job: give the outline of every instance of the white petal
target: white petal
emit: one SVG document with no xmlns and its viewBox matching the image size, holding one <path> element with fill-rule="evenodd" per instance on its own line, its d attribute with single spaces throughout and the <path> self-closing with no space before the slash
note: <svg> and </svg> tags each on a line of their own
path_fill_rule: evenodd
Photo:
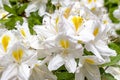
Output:
<svg viewBox="0 0 120 80">
<path fill-rule="evenodd" d="M 67 58 L 65 61 L 65 66 L 68 71 L 68 72 L 73 73 L 75 72 L 77 68 L 77 64 L 74 58 L 69 58 L 71 59 Z"/>
<path fill-rule="evenodd" d="M 107 44 L 104 43 L 106 42 L 100 41 L 97 43 L 96 42 L 96 47 L 99 51 L 100 53 L 101 51 L 101 55 L 106 56 L 116 56 L 116 52 L 108 47 Z"/>
<path fill-rule="evenodd" d="M 53 34 L 51 34 L 51 33 L 48 29 L 47 30 L 45 25 L 43 25 L 43 26 L 35 25 L 34 28 L 33 28 L 40 38 L 41 40 L 43 37 L 43 41 L 45 39 L 53 36 Z"/>
<path fill-rule="evenodd" d="M 31 67 L 32 69 L 33 67 L 37 62 L 37 55 L 36 51 L 28 51 L 29 54 L 31 54 L 27 57 L 26 58 L 23 63 L 24 63 Z"/>
<path fill-rule="evenodd" d="M 17 76 L 17 65 L 13 64 L 12 64 L 8 66 L 9 67 L 5 69 L 2 75 L 0 80 L 13 80 L 16 76 L 17 78 L 16 74 Z"/>
<path fill-rule="evenodd" d="M 28 80 L 28 79 L 30 75 L 30 67 L 29 69 L 28 65 L 22 64 L 19 66 L 19 70 L 18 75 L 20 79 L 24 80 Z"/>
<path fill-rule="evenodd" d="M 52 74 L 52 71 L 51 73 L 45 65 L 41 65 L 39 66 L 35 66 L 32 71 L 32 73 L 29 80 L 48 80 L 46 79 L 51 80 L 57 80 L 57 77 L 56 76 Z"/>
<path fill-rule="evenodd" d="M 94 45 L 89 43 L 90 44 L 86 44 L 85 46 L 87 50 L 93 52 L 93 54 L 94 54 L 100 59 L 103 61 L 105 60 L 101 57 L 101 56 L 97 49 L 96 49 Z"/>
<path fill-rule="evenodd" d="M 30 4 L 25 10 L 27 16 L 30 16 L 30 13 L 33 12 L 37 11 L 38 10 L 38 6 L 37 8 L 36 4 Z"/>
<path fill-rule="evenodd" d="M 55 6 L 58 2 L 58 0 L 52 0 L 52 4 L 55 4 Z"/>
<path fill-rule="evenodd" d="M 39 15 L 42 16 L 45 14 L 46 6 L 44 3 L 42 4 L 41 5 L 38 12 Z"/>
<path fill-rule="evenodd" d="M 84 56 L 84 60 L 88 59 L 89 60 L 93 61 L 93 63 L 91 64 L 95 65 L 99 65 L 105 63 L 102 61 L 103 62 L 99 61 L 99 58 L 95 56 Z"/>
<path fill-rule="evenodd" d="M 85 66 L 86 72 L 85 70 L 86 74 L 85 72 L 87 78 L 90 80 L 101 80 L 100 74 L 98 66 L 95 65 L 85 64 Z"/>
<path fill-rule="evenodd" d="M 120 68 L 116 67 L 109 67 L 108 69 L 107 67 L 106 73 L 109 73 L 113 75 L 115 79 L 119 80 L 120 78 Z"/>
<path fill-rule="evenodd" d="M 120 10 L 118 9 L 114 11 L 113 14 L 115 18 L 120 19 Z"/>
<path fill-rule="evenodd" d="M 82 67 L 79 72 L 80 73 L 76 73 L 75 76 L 75 80 L 84 80 L 85 76 L 84 73 L 84 69 Z"/>
<path fill-rule="evenodd" d="M 30 46 L 35 49 L 40 49 L 40 43 L 41 43 L 38 38 L 37 36 L 33 35 L 28 38 L 29 40 Z"/>
<path fill-rule="evenodd" d="M 60 55 L 57 55 L 54 57 L 53 58 L 50 62 L 49 61 L 48 68 L 50 71 L 55 70 L 62 66 L 64 64 L 64 60 L 63 59 Z"/>
<path fill-rule="evenodd" d="M 87 31 L 83 31 L 80 33 L 79 40 L 80 40 L 84 42 L 89 42 L 89 41 L 94 39 L 94 36 L 90 33 Z"/>
</svg>

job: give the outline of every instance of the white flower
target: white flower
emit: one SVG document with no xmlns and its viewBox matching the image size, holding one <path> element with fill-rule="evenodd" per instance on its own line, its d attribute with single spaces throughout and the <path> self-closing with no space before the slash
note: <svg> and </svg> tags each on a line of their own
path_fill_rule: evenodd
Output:
<svg viewBox="0 0 120 80">
<path fill-rule="evenodd" d="M 37 55 L 35 51 L 28 50 L 18 42 L 14 44 L 8 52 L 7 56 L 6 54 L 2 59 L 0 59 L 1 62 L 0 63 L 3 67 L 5 67 L 1 77 L 1 80 L 12 80 L 16 79 L 21 80 L 28 80 L 28 79 L 30 75 L 30 71 L 34 66 L 37 61 Z"/>
<path fill-rule="evenodd" d="M 75 80 L 85 80 L 85 77 L 90 80 L 101 80 L 100 74 L 98 66 L 99 65 L 103 63 L 99 62 L 99 59 L 95 56 L 82 56 L 84 57 L 80 57 L 80 59 L 79 66 L 75 75 Z"/>
<path fill-rule="evenodd" d="M 68 35 L 72 35 L 74 39 L 75 37 L 77 40 L 85 43 L 91 41 L 89 40 L 94 40 L 95 37 L 93 36 L 96 35 L 94 31 L 96 29 L 96 25 L 95 27 L 96 24 L 97 26 L 96 21 L 92 20 L 84 21 L 84 19 L 82 17 L 78 16 L 73 16 L 72 19 L 72 25 L 74 25 L 70 27 L 73 29 L 71 29 L 69 33 L 71 33 Z"/>
<path fill-rule="evenodd" d="M 32 72 L 30 76 L 29 80 L 57 80 L 57 77 L 56 76 L 52 74 L 53 73 L 49 71 L 46 65 L 40 65 L 36 64 L 34 68 L 33 68 L 31 72 Z"/>
<path fill-rule="evenodd" d="M 3 8 L 3 4 L 9 5 L 10 6 L 9 0 L 0 0 L 0 8 Z"/>
<path fill-rule="evenodd" d="M 13 31 L 3 30 L 4 32 L 1 31 L 1 32 L 0 36 L 1 34 L 0 41 L 0 49 L 1 53 L 5 54 L 6 53 L 8 52 L 9 48 L 11 48 L 12 45 L 13 47 L 13 45 L 17 40 L 16 36 L 11 32 Z"/>
<path fill-rule="evenodd" d="M 70 37 L 65 35 L 66 34 L 59 34 L 55 39 L 51 40 L 46 40 L 44 44 L 42 44 L 46 47 L 44 48 L 50 51 L 49 52 L 54 54 L 52 59 L 50 61 L 48 65 L 48 69 L 51 71 L 52 70 L 56 70 L 63 65 L 65 65 L 66 68 L 69 72 L 74 73 L 76 70 L 77 62 L 76 64 L 75 58 L 76 58 L 82 55 L 82 46 L 79 44 L 77 44 L 77 41 L 76 41 Z"/>
<path fill-rule="evenodd" d="M 106 73 L 109 73 L 113 75 L 116 80 L 119 80 L 120 78 L 120 68 L 118 67 L 108 67 L 106 71 Z"/>
<path fill-rule="evenodd" d="M 39 10 L 38 13 L 41 17 L 42 16 L 45 14 L 46 6 L 46 4 L 48 0 L 32 0 L 28 6 L 25 10 L 26 14 L 26 16 L 29 16 L 31 12 L 35 12 L 35 11 Z"/>
<path fill-rule="evenodd" d="M 39 37 L 41 41 L 43 41 L 49 38 L 57 36 L 59 33 L 63 33 L 68 31 L 69 29 L 65 26 L 69 26 L 67 22 L 66 22 L 64 18 L 60 13 L 56 11 L 57 12 L 52 15 L 48 16 L 44 16 L 43 21 L 43 25 L 35 25 L 34 28 L 33 28 Z"/>
<path fill-rule="evenodd" d="M 102 4 L 104 4 L 104 0 L 82 0 L 81 3 L 82 3 L 91 10 L 101 7 L 105 6 Z"/>
<path fill-rule="evenodd" d="M 119 5 L 118 9 L 116 9 L 113 13 L 114 17 L 118 19 L 120 19 L 120 7 Z"/>
<path fill-rule="evenodd" d="M 97 25 L 93 25 L 96 26 L 93 30 L 94 37 L 95 38 L 87 43 L 85 43 L 85 48 L 89 51 L 93 52 L 93 54 L 94 54 L 100 59 L 104 61 L 105 60 L 101 57 L 104 56 L 104 57 L 115 56 L 116 54 L 116 52 L 108 47 L 108 45 L 105 39 L 106 39 L 108 30 L 107 27 L 103 26 L 101 26 L 98 22 Z"/>
<path fill-rule="evenodd" d="M 57 6 L 58 5 L 64 6 L 68 6 L 73 3 L 74 0 L 53 0 L 51 1 L 52 3 L 53 4 Z"/>
<path fill-rule="evenodd" d="M 40 43 L 37 36 L 35 35 L 31 35 L 30 32 L 27 21 L 24 19 L 24 21 L 22 25 L 19 24 L 21 23 L 17 23 L 17 25 L 15 26 L 17 29 L 17 31 L 15 31 L 16 35 L 20 41 L 22 41 L 25 46 L 29 48 L 30 47 L 34 49 L 38 49 L 41 47 L 39 45 Z"/>
<path fill-rule="evenodd" d="M 0 19 L 7 19 L 7 16 L 5 16 L 9 13 L 5 11 L 6 10 L 0 9 Z"/>
</svg>

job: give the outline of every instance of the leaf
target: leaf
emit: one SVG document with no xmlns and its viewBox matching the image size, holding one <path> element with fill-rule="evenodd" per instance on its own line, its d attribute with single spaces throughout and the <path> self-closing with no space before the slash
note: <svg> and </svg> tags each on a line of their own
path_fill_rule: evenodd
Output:
<svg viewBox="0 0 120 80">
<path fill-rule="evenodd" d="M 116 80 L 112 75 L 108 73 L 104 73 L 101 78 L 101 80 Z"/>
<path fill-rule="evenodd" d="M 74 80 L 75 76 L 73 73 L 68 73 L 68 72 L 65 67 L 65 66 L 60 67 L 58 70 L 52 72 L 57 76 L 57 80 Z"/>
<path fill-rule="evenodd" d="M 118 8 L 118 6 L 120 2 L 119 0 L 104 0 L 104 6 L 107 8 L 109 16 L 113 23 L 119 23 L 120 21 L 113 16 L 113 11 Z"/>
<path fill-rule="evenodd" d="M 6 28 L 9 30 L 15 29 L 16 22 L 19 21 L 22 23 L 23 22 L 23 18 L 19 16 L 12 15 L 7 18 L 9 19 L 1 20 L 0 19 L 0 23 L 5 24 Z"/>
<path fill-rule="evenodd" d="M 120 34 L 120 29 L 116 30 L 116 32 L 119 36 Z"/>
<path fill-rule="evenodd" d="M 38 14 L 38 11 L 34 12 L 32 12 L 28 18 L 28 22 L 31 35 L 32 34 L 34 34 L 33 26 L 36 25 L 41 25 L 42 23 L 42 16 L 41 18 Z"/>
<path fill-rule="evenodd" d="M 114 65 L 118 62 L 120 61 L 120 54 L 115 57 L 111 57 L 111 62 L 103 64 L 102 67 L 106 66 L 110 66 Z"/>
<path fill-rule="evenodd" d="M 58 79 L 56 80 L 74 80 L 74 75 L 72 73 L 64 72 L 57 72 L 56 75 Z"/>
<path fill-rule="evenodd" d="M 119 53 L 120 55 L 120 46 L 118 46 L 118 45 L 114 43 L 110 43 L 108 46 L 112 49 L 116 51 L 118 55 Z"/>
<path fill-rule="evenodd" d="M 85 48 L 84 51 L 84 55 L 93 55 L 93 53 L 89 51 L 88 52 Z"/>
<path fill-rule="evenodd" d="M 117 55 L 118 56 L 112 57 L 111 58 L 111 62 L 103 64 L 102 66 L 110 66 L 114 65 L 118 62 L 120 61 L 120 46 L 118 46 L 118 45 L 114 43 L 110 43 L 109 46 L 110 48 L 116 51 Z"/>
<path fill-rule="evenodd" d="M 25 3 L 21 6 L 20 7 L 17 12 L 20 16 L 24 11 L 26 8 L 28 4 L 26 3 Z"/>
<path fill-rule="evenodd" d="M 50 13 L 53 13 L 55 9 L 55 7 L 51 2 L 51 0 L 48 0 L 48 3 L 46 4 L 47 8 L 46 6 L 46 11 Z"/>
<path fill-rule="evenodd" d="M 16 15 L 16 13 L 14 9 L 5 4 L 4 5 L 4 9 L 8 12 L 13 14 Z"/>
</svg>

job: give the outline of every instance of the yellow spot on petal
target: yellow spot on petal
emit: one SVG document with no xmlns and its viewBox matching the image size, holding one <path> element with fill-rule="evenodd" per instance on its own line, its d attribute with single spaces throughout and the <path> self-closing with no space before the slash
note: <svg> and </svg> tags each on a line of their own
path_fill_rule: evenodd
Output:
<svg viewBox="0 0 120 80">
<path fill-rule="evenodd" d="M 5 52 L 7 51 L 7 48 L 10 41 L 10 37 L 8 35 L 4 35 L 2 39 L 2 45 Z"/>
<path fill-rule="evenodd" d="M 88 0 L 88 2 L 89 4 L 93 2 L 96 2 L 98 0 Z"/>
<path fill-rule="evenodd" d="M 72 21 L 74 25 L 76 31 L 78 31 L 78 30 L 82 24 L 83 22 L 83 18 L 79 16 L 74 16 L 72 19 Z"/>
<path fill-rule="evenodd" d="M 97 9 L 94 7 L 90 9 L 92 10 L 90 11 L 95 11 Z"/>
<path fill-rule="evenodd" d="M 97 0 L 94 0 L 95 3 Z"/>
<path fill-rule="evenodd" d="M 56 23 L 57 25 L 59 21 L 59 17 L 57 17 L 55 21 Z"/>
<path fill-rule="evenodd" d="M 92 59 L 86 58 L 88 59 L 85 59 L 86 62 L 90 64 L 94 64 L 95 63 Z"/>
<path fill-rule="evenodd" d="M 70 45 L 68 40 L 62 40 L 64 39 L 60 40 L 60 43 L 61 47 L 65 48 L 65 49 L 69 47 L 69 45 Z"/>
<path fill-rule="evenodd" d="M 93 34 L 95 35 L 93 36 L 97 36 L 98 32 L 99 32 L 99 28 L 97 26 L 94 30 Z"/>
<path fill-rule="evenodd" d="M 20 62 L 23 56 L 23 50 L 21 49 L 16 49 L 18 50 L 14 50 L 12 53 L 13 58 L 18 62 Z"/>
<path fill-rule="evenodd" d="M 88 0 L 89 5 L 92 1 L 93 0 Z"/>
<path fill-rule="evenodd" d="M 71 8 L 67 8 L 64 13 L 65 14 L 63 14 L 65 18 L 68 18 L 71 10 Z"/>
<path fill-rule="evenodd" d="M 59 18 L 58 16 L 55 20 L 55 24 L 54 28 L 57 33 L 58 31 L 58 27 L 57 27 L 59 22 Z"/>
<path fill-rule="evenodd" d="M 26 34 L 23 28 L 21 30 L 20 28 L 20 32 L 24 38 L 25 36 L 26 38 Z"/>
<path fill-rule="evenodd" d="M 40 65 L 39 64 L 35 64 L 36 67 Z"/>
<path fill-rule="evenodd" d="M 8 15 L 4 13 L 1 15 L 3 19 L 7 19 L 6 15 Z"/>
<path fill-rule="evenodd" d="M 107 24 L 109 22 L 107 20 L 103 20 L 103 24 Z"/>
<path fill-rule="evenodd" d="M 83 43 L 83 41 L 79 40 L 76 42 L 79 44 Z"/>
</svg>

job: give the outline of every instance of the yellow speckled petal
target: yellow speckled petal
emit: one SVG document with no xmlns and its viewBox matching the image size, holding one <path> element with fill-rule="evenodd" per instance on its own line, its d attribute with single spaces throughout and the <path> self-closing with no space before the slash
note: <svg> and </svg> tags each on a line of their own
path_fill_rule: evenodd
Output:
<svg viewBox="0 0 120 80">
<path fill-rule="evenodd" d="M 74 16 L 72 19 L 72 21 L 74 25 L 76 31 L 78 31 L 78 30 L 82 24 L 83 22 L 83 18 L 79 16 Z"/>
<path fill-rule="evenodd" d="M 18 50 L 14 50 L 12 53 L 13 58 L 18 62 L 20 62 L 23 56 L 23 50 L 21 49 L 16 49 Z"/>
<path fill-rule="evenodd" d="M 68 40 L 62 40 L 64 39 L 60 40 L 60 43 L 61 47 L 66 48 L 70 47 L 68 46 L 70 45 Z"/>
<path fill-rule="evenodd" d="M 5 34 L 2 38 L 2 45 L 5 52 L 7 51 L 7 48 L 10 41 L 10 36 L 6 35 Z"/>
</svg>

